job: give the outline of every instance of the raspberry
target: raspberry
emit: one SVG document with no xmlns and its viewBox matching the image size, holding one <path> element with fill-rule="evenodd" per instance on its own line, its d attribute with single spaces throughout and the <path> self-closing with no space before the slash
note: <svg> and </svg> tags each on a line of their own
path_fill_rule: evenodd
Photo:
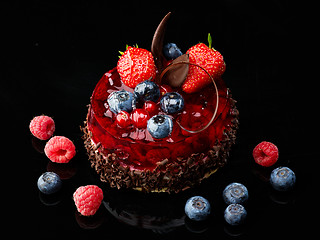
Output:
<svg viewBox="0 0 320 240">
<path fill-rule="evenodd" d="M 273 143 L 269 142 L 263 141 L 256 146 L 253 151 L 253 157 L 256 163 L 262 166 L 267 167 L 271 166 L 276 163 L 277 159 L 278 161 L 279 153 L 278 148 Z"/>
<path fill-rule="evenodd" d="M 89 216 L 94 215 L 99 208 L 101 204 L 103 197 L 103 191 L 98 186 L 94 185 L 88 185 L 86 186 L 82 186 L 80 187 L 74 192 L 73 197 L 75 204 L 77 208 L 78 212 L 85 216 Z"/>
<path fill-rule="evenodd" d="M 37 116 L 32 119 L 29 125 L 29 128 L 32 134 L 36 137 L 41 140 L 46 140 L 50 138 L 53 134 L 55 130 L 55 125 L 54 121 L 51 117 L 43 115 L 39 116 Z"/>
<path fill-rule="evenodd" d="M 61 163 L 68 163 L 74 156 L 76 152 L 75 147 L 72 141 L 67 138 L 63 136 L 56 136 L 52 138 L 47 142 L 47 143 L 44 150 L 46 155 L 52 162 Z"/>
</svg>

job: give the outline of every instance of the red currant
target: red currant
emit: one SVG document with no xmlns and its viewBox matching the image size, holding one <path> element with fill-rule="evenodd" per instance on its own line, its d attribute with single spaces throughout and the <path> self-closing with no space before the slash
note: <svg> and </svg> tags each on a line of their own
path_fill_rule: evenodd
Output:
<svg viewBox="0 0 320 240">
<path fill-rule="evenodd" d="M 145 102 L 143 108 L 148 112 L 150 116 L 152 116 L 156 114 L 157 114 L 158 110 L 158 107 L 156 103 L 152 101 L 149 101 L 149 100 Z"/>
<path fill-rule="evenodd" d="M 128 112 L 124 111 L 120 111 L 117 115 L 116 117 L 116 121 L 119 126 L 124 128 L 130 126 L 128 125 L 132 125 L 131 124 L 130 114 Z"/>
<path fill-rule="evenodd" d="M 144 109 L 135 109 L 131 114 L 131 119 L 135 127 L 140 128 L 146 128 L 148 119 L 150 118 L 148 113 L 149 112 Z"/>
</svg>

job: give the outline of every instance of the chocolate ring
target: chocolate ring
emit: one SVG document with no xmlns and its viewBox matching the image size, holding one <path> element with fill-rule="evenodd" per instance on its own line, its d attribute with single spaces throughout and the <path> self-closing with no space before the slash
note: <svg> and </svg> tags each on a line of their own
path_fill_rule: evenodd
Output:
<svg viewBox="0 0 320 240">
<path fill-rule="evenodd" d="M 172 63 L 164 69 L 160 75 L 160 82 L 165 74 L 174 66 L 180 64 L 185 64 L 192 65 L 198 67 L 204 71 L 210 78 L 213 83 L 216 93 L 216 105 L 214 113 L 210 121 L 202 128 L 198 130 L 191 130 L 187 129 L 181 125 L 179 121 L 177 121 L 177 124 L 184 130 L 190 133 L 198 133 L 206 129 L 211 125 L 214 120 L 216 116 L 219 104 L 219 96 L 218 89 L 215 82 L 213 78 L 208 72 L 208 71 L 199 65 L 197 64 L 191 63 L 187 61 L 178 61 L 180 62 L 176 62 Z"/>
</svg>

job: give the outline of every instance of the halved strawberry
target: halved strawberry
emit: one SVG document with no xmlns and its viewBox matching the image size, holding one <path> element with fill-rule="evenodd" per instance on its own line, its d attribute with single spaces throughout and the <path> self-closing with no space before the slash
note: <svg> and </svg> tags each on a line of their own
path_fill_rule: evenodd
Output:
<svg viewBox="0 0 320 240">
<path fill-rule="evenodd" d="M 200 66 L 204 68 L 214 79 L 221 76 L 224 72 L 226 67 L 223 57 L 218 51 L 211 47 L 212 40 L 210 34 L 208 36 L 209 47 L 204 44 L 205 43 L 200 43 L 190 48 L 187 52 L 189 55 L 189 62 Z M 183 91 L 190 93 L 196 92 L 198 91 L 207 85 L 211 83 L 211 80 L 207 73 L 200 68 L 196 66 L 189 64 L 189 71 L 187 77 L 184 82 L 182 86 Z"/>
<path fill-rule="evenodd" d="M 123 83 L 127 86 L 133 88 L 139 83 L 145 80 L 155 79 L 156 73 L 156 68 L 152 54 L 148 50 L 140 48 L 134 47 L 129 46 L 125 52 L 122 55 L 118 61 L 117 66 L 117 70 L 120 76 Z"/>
</svg>

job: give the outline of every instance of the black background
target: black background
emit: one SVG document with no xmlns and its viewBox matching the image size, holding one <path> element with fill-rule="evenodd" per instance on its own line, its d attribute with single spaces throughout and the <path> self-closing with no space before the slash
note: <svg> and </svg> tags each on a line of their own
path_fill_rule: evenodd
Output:
<svg viewBox="0 0 320 240">
<path fill-rule="evenodd" d="M 312 7 L 302 3 L 283 0 L 265 1 L 227 0 L 204 2 L 167 3 L 162 1 L 145 4 L 138 2 L 84 1 L 13 1 L 1 4 L 3 50 L 1 54 L 5 61 L 1 75 L 0 97 L 2 112 L 2 134 L 5 144 L 2 148 L 3 156 L 2 175 L 11 174 L 3 180 L 3 211 L 7 209 L 11 213 L 4 216 L 5 228 L 18 236 L 58 238 L 64 236 L 82 238 L 104 237 L 109 239 L 135 237 L 146 239 L 190 239 L 268 237 L 286 237 L 311 233 L 313 229 L 314 207 L 312 182 L 317 181 L 311 170 L 319 157 L 314 136 L 318 124 L 315 116 L 318 112 L 314 105 L 316 80 L 305 76 L 312 60 L 307 58 L 308 51 L 304 50 L 309 44 L 306 26 L 311 26 L 307 15 Z M 85 119 L 89 99 L 97 82 L 105 72 L 116 66 L 119 50 L 124 50 L 126 44 L 132 45 L 137 43 L 139 47 L 150 49 L 153 34 L 159 22 L 168 11 L 173 11 L 166 34 L 166 42 L 176 42 L 183 52 L 200 41 L 206 43 L 208 31 L 212 34 L 214 48 L 222 53 L 228 67 L 223 77 L 236 100 L 240 115 L 240 129 L 227 166 L 197 188 L 177 195 L 146 195 L 135 192 L 114 190 L 101 183 L 95 173 L 90 167 L 82 141 L 80 127 Z M 56 135 L 63 135 L 74 141 L 77 151 L 75 158 L 65 167 L 73 176 L 63 181 L 63 189 L 57 196 L 46 198 L 40 194 L 36 186 L 37 179 L 43 172 L 53 168 L 61 172 L 61 167 L 51 163 L 42 152 L 44 142 L 38 141 L 30 134 L 28 127 L 31 118 L 41 114 L 52 116 L 56 124 Z M 133 214 L 136 227 L 120 222 L 102 204 L 95 218 L 79 218 L 71 196 L 77 187 L 88 184 L 96 184 L 103 188 L 106 201 L 117 215 Z M 238 229 L 227 226 L 223 218 L 224 205 L 221 195 L 225 186 L 232 182 L 240 182 L 246 185 L 249 191 L 250 199 L 245 206 L 248 212 L 248 222 Z M 184 202 L 195 194 L 208 198 L 212 205 L 212 215 L 209 220 L 196 226 L 188 221 L 184 222 Z M 267 177 L 273 168 L 281 165 L 287 166 L 296 172 L 297 182 L 294 192 L 279 194 L 270 187 Z M 264 140 L 273 142 L 278 146 L 280 154 L 278 163 L 273 167 L 266 169 L 256 166 L 251 154 L 255 145 Z M 182 219 L 182 225 L 175 228 L 156 230 L 144 229 L 141 223 L 150 218 L 165 222 L 169 219 Z M 90 223 L 93 229 L 87 229 Z"/>
</svg>

